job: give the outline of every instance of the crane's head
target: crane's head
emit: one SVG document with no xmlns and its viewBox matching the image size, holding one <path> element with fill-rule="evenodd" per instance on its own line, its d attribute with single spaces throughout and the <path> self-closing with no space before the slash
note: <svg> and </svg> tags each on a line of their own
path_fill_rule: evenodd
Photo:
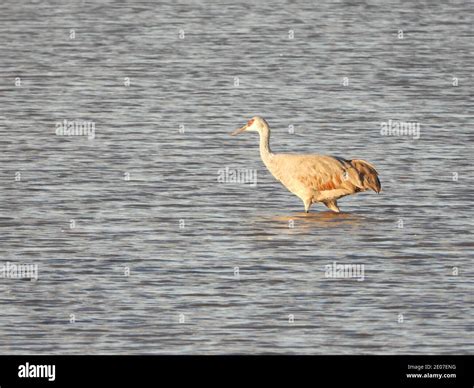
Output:
<svg viewBox="0 0 474 388">
<path fill-rule="evenodd" d="M 247 124 L 231 133 L 232 137 L 242 132 L 247 131 L 247 132 L 251 131 L 258 132 L 260 133 L 261 131 L 269 128 L 267 123 L 262 117 L 256 116 L 248 120 Z"/>
</svg>

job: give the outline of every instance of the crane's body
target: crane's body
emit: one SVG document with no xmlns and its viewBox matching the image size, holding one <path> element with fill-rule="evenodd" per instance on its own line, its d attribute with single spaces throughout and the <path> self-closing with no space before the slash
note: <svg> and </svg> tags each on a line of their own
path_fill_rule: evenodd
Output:
<svg viewBox="0 0 474 388">
<path fill-rule="evenodd" d="M 270 129 L 266 121 L 259 116 L 253 118 L 243 127 L 235 131 L 233 135 L 246 131 L 257 131 L 260 136 L 260 153 L 262 161 L 275 178 L 281 182 L 288 190 L 297 196 L 303 201 L 307 213 L 312 204 L 317 202 L 325 204 L 328 208 L 336 212 L 340 211 L 336 201 L 341 197 L 370 189 L 378 193 L 382 190 L 377 172 L 371 164 L 363 160 L 346 160 L 338 157 L 318 155 L 276 154 L 271 152 L 269 143 Z"/>
</svg>

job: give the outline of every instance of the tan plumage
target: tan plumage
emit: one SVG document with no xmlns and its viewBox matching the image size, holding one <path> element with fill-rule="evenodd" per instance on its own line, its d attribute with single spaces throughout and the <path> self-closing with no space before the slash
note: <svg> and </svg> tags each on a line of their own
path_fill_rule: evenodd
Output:
<svg viewBox="0 0 474 388">
<path fill-rule="evenodd" d="M 307 213 L 312 203 L 319 202 L 325 204 L 328 208 L 336 212 L 341 211 L 337 205 L 337 198 L 371 189 L 377 193 L 381 191 L 381 186 L 377 172 L 373 165 L 363 160 L 346 160 L 338 157 L 317 155 L 273 154 L 269 147 L 270 129 L 267 122 L 262 118 L 257 116 L 248 121 L 246 125 L 231 134 L 235 135 L 244 131 L 257 131 L 260 135 L 260 153 L 262 160 L 273 176 L 277 179 L 291 192 L 300 198 L 303 202 Z"/>
</svg>

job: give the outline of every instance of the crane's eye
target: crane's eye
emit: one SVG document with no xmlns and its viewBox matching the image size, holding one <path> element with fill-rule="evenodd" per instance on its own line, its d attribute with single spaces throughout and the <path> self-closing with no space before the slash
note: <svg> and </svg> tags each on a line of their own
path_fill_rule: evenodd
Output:
<svg viewBox="0 0 474 388">
<path fill-rule="evenodd" d="M 249 126 L 253 124 L 254 120 L 255 119 L 250 119 L 247 124 Z"/>
</svg>

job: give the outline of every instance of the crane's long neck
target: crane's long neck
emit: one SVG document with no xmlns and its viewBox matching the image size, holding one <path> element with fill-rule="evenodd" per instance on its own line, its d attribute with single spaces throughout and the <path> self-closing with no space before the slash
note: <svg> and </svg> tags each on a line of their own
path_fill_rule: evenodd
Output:
<svg viewBox="0 0 474 388">
<path fill-rule="evenodd" d="M 260 145 L 259 145 L 261 157 L 265 164 L 267 164 L 267 163 L 273 155 L 271 151 L 269 142 L 270 138 L 270 130 L 268 126 L 266 126 L 261 130 L 259 134 L 260 136 Z"/>
</svg>

